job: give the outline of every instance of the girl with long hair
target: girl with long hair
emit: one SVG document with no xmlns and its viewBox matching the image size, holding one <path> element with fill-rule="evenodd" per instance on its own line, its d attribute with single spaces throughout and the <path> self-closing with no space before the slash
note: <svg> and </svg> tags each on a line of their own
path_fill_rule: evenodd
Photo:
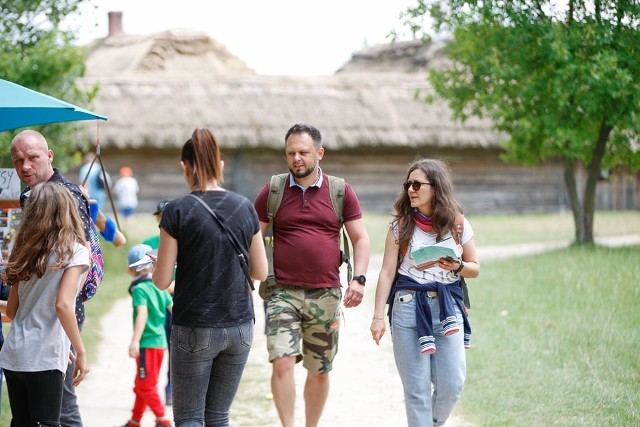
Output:
<svg viewBox="0 0 640 427">
<path fill-rule="evenodd" d="M 71 344 L 76 351 L 75 369 L 73 373 L 73 385 L 78 386 L 89 372 L 86 353 L 75 316 L 75 300 L 90 262 L 83 225 L 78 212 L 77 203 L 67 188 L 57 183 L 41 183 L 33 188 L 23 210 L 21 224 L 15 236 L 14 245 L 2 277 L 3 282 L 11 286 L 6 315 L 13 319 L 8 335 L 0 353 L 0 366 L 4 370 L 12 413 L 12 426 L 40 425 L 45 426 L 60 426 L 60 416 L 64 377 L 69 361 Z"/>
<path fill-rule="evenodd" d="M 460 237 L 454 227 L 462 214 L 462 206 L 455 196 L 447 165 L 442 161 L 431 159 L 421 159 L 410 165 L 403 185 L 404 191 L 399 194 L 395 204 L 395 214 L 386 238 L 383 262 L 376 289 L 374 313 L 370 329 L 377 345 L 385 332 L 384 307 L 389 304 L 389 319 L 396 364 L 404 389 L 407 424 L 411 427 L 428 425 L 440 426 L 445 423 L 460 396 L 466 375 L 465 349 L 468 345 L 470 330 L 463 301 L 464 296 L 460 279 L 477 277 L 480 269 L 471 227 L 466 218 L 459 222 L 465 227 Z M 412 255 L 419 249 L 444 241 L 449 238 L 459 240 L 454 244 L 456 257 L 443 257 L 427 263 L 418 263 Z"/>
<path fill-rule="evenodd" d="M 253 280 L 265 280 L 267 275 L 267 262 L 257 215 L 252 203 L 245 197 L 223 188 L 223 166 L 217 141 L 209 129 L 196 129 L 182 147 L 181 166 L 190 194 L 171 201 L 165 207 L 160 224 L 160 241 L 153 279 L 158 289 L 167 289 L 175 276 L 174 299 L 170 351 L 174 422 L 176 426 L 187 425 L 228 426 L 230 421 L 230 408 L 236 394 L 252 343 L 254 322 L 254 310 L 251 290 L 235 250 L 224 230 L 201 203 L 207 204 L 237 241 L 244 257 L 248 262 L 249 274 Z"/>
</svg>

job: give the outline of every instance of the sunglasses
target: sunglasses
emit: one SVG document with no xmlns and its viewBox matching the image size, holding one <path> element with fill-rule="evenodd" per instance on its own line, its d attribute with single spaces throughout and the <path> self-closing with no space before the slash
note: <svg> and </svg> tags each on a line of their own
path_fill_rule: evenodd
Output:
<svg viewBox="0 0 640 427">
<path fill-rule="evenodd" d="M 433 185 L 429 182 L 412 181 L 408 181 L 404 183 L 403 184 L 404 190 L 407 191 L 411 187 L 415 192 L 419 191 L 422 185 Z"/>
</svg>

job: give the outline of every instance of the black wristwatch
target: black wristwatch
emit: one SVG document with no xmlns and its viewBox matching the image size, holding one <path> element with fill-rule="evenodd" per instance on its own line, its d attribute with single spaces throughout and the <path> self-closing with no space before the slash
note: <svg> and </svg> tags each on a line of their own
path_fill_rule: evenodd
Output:
<svg viewBox="0 0 640 427">
<path fill-rule="evenodd" d="M 462 260 L 463 259 L 459 259 L 459 262 L 460 264 L 458 268 L 454 270 L 452 270 L 452 273 L 457 276 L 459 275 L 460 271 L 464 268 L 464 264 Z"/>
<path fill-rule="evenodd" d="M 366 284 L 366 277 L 363 275 L 353 276 L 352 280 L 356 280 L 359 284 L 364 285 Z"/>
</svg>

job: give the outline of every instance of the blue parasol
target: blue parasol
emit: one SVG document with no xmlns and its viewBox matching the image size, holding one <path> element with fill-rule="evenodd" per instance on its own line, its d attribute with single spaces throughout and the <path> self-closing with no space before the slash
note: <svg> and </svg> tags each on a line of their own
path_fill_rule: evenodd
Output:
<svg viewBox="0 0 640 427">
<path fill-rule="evenodd" d="M 99 119 L 107 121 L 105 117 L 58 99 L 5 80 L 0 79 L 0 132 L 23 127 L 52 123 Z"/>
</svg>

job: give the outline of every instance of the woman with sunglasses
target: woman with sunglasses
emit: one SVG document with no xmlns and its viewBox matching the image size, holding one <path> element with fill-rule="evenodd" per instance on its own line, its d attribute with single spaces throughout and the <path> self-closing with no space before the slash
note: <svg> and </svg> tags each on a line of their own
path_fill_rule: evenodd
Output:
<svg viewBox="0 0 640 427">
<path fill-rule="evenodd" d="M 461 237 L 453 230 L 457 219 L 462 223 L 462 206 L 455 196 L 447 165 L 440 160 L 422 159 L 413 163 L 408 170 L 403 188 L 394 205 L 395 213 L 386 238 L 383 262 L 376 289 L 374 313 L 370 329 L 374 340 L 378 345 L 385 332 L 384 307 L 389 304 L 388 314 L 396 364 L 403 385 L 408 426 L 424 426 L 427 419 L 432 421 L 434 426 L 441 426 L 446 422 L 460 396 L 466 376 L 465 348 L 468 344 L 470 328 L 467 322 L 460 279 L 477 277 L 480 269 L 470 224 L 464 219 L 464 227 Z M 456 237 L 451 246 L 457 257 L 442 257 L 427 263 L 415 261 L 416 250 Z"/>
</svg>

